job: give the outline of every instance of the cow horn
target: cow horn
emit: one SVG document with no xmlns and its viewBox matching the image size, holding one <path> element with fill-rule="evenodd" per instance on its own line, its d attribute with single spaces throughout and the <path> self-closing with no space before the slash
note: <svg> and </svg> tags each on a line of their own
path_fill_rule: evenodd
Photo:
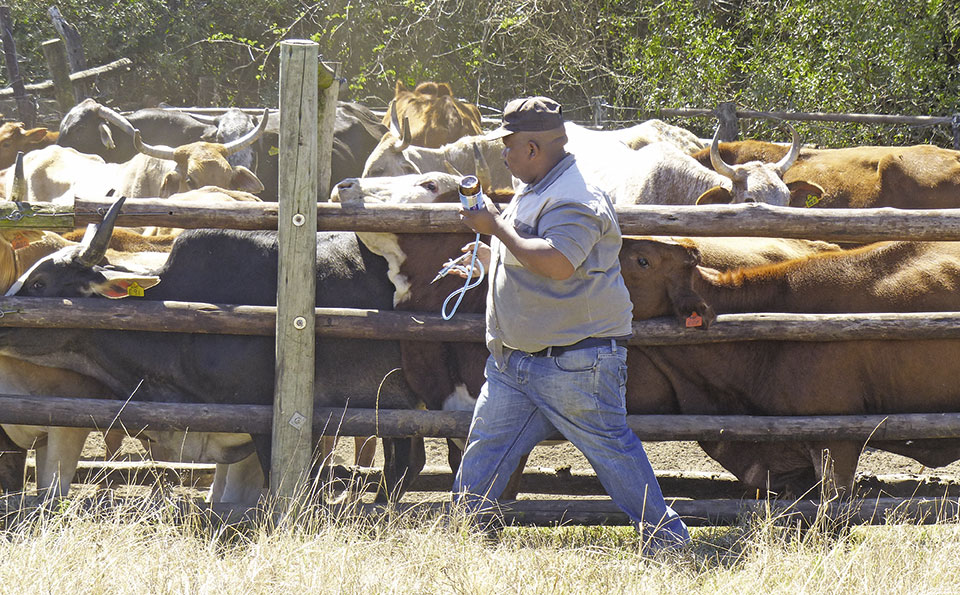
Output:
<svg viewBox="0 0 960 595">
<path fill-rule="evenodd" d="M 99 104 L 97 112 L 102 119 L 115 125 L 131 137 L 134 137 L 135 128 L 126 118 L 111 108 Z"/>
<path fill-rule="evenodd" d="M 134 131 L 134 145 L 138 152 L 160 159 L 175 160 L 175 150 L 169 147 L 153 146 L 143 142 L 140 131 L 136 129 Z"/>
<path fill-rule="evenodd" d="M 390 129 L 398 138 L 402 136 L 402 132 L 396 107 L 396 102 L 391 100 L 390 107 Z"/>
<path fill-rule="evenodd" d="M 486 160 L 485 156 L 478 143 L 474 142 L 473 147 L 475 162 L 475 169 L 478 180 L 480 184 L 481 188 L 486 188 L 488 193 L 492 190 L 492 176 L 489 165 Z"/>
<path fill-rule="evenodd" d="M 101 144 L 106 148 L 110 150 L 116 149 L 116 144 L 113 138 L 112 131 L 106 122 L 101 121 L 98 126 L 98 128 Z"/>
<path fill-rule="evenodd" d="M 8 200 L 15 202 L 20 202 L 26 199 L 27 191 L 27 185 L 24 173 L 24 151 L 18 151 L 15 162 L 13 177 L 8 195 Z"/>
<path fill-rule="evenodd" d="M 719 124 L 712 139 L 710 150 L 710 159 L 714 170 L 732 180 L 737 180 L 740 176 L 738 171 L 723 161 L 720 155 L 719 148 L 719 141 L 718 137 L 720 128 Z"/>
<path fill-rule="evenodd" d="M 449 160 L 445 159 L 444 161 L 444 165 L 447 172 L 454 176 L 463 177 L 463 175 Z"/>
<path fill-rule="evenodd" d="M 105 255 L 116 221 L 126 197 L 121 196 L 108 210 L 100 224 L 96 226 L 96 231 L 92 234 L 86 233 L 81 244 L 81 250 L 76 261 L 83 266 L 91 267 L 99 263 Z"/>
<path fill-rule="evenodd" d="M 228 143 L 224 144 L 225 151 L 225 155 L 229 156 L 246 148 L 258 140 L 266 128 L 268 120 L 269 108 L 264 108 L 263 113 L 258 126 L 253 130 L 242 137 Z"/>
<path fill-rule="evenodd" d="M 201 123 L 214 126 L 218 125 L 219 116 L 213 116 L 201 114 L 191 113 L 184 112 L 180 110 L 174 110 L 188 115 L 195 120 Z"/>
<path fill-rule="evenodd" d="M 791 131 L 792 135 L 792 144 L 790 150 L 786 156 L 775 165 L 775 168 L 781 179 L 786 172 L 795 162 L 798 157 L 801 143 L 800 136 L 794 127 L 788 123 L 785 123 Z"/>
</svg>

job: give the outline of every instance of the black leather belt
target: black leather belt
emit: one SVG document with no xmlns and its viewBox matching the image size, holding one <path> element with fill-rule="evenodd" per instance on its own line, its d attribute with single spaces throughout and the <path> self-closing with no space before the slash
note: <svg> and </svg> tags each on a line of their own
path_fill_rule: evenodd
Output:
<svg viewBox="0 0 960 595">
<path fill-rule="evenodd" d="M 589 337 L 571 345 L 563 346 L 552 346 L 529 354 L 535 357 L 556 357 L 568 351 L 594 347 L 607 346 L 613 347 L 613 342 L 618 347 L 626 347 L 628 342 L 627 339 L 606 337 Z"/>
</svg>

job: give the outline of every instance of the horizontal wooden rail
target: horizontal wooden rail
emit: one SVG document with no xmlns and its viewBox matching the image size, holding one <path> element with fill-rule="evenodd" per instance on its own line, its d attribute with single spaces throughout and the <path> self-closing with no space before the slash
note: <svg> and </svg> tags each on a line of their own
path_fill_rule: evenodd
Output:
<svg viewBox="0 0 960 595">
<path fill-rule="evenodd" d="M 629 415 L 627 424 L 644 440 L 726 441 L 730 440 L 776 442 L 806 440 L 890 440 L 960 438 L 960 413 L 901 413 L 886 415 L 764 416 L 728 415 Z M 208 431 L 239 433 L 270 433 L 273 407 L 264 405 L 162 403 L 42 396 L 0 395 L 0 420 L 5 423 L 48 426 L 89 427 L 101 430 L 122 426 L 133 434 L 142 429 Z M 318 407 L 314 414 L 314 431 L 326 435 L 399 437 L 408 436 L 451 438 L 466 438 L 472 413 L 463 411 L 379 410 Z"/>
<path fill-rule="evenodd" d="M 123 485 L 150 485 L 160 482 L 188 485 L 198 488 L 208 488 L 212 482 L 216 465 L 199 463 L 111 460 L 87 460 L 80 462 L 72 483 L 114 486 Z M 739 482 L 731 473 L 669 470 L 658 470 L 655 475 L 665 497 L 704 499 L 757 497 L 757 491 Z M 857 494 L 890 497 L 957 497 L 960 493 L 960 482 L 941 477 L 904 474 L 858 475 L 855 489 Z M 591 470 L 579 470 L 527 467 L 521 477 L 519 491 L 524 494 L 546 494 L 558 496 L 601 496 L 607 493 Z M 382 483 L 382 473 L 379 469 L 335 466 L 324 468 L 322 479 L 326 481 L 350 482 L 361 489 L 372 490 Z M 453 484 L 453 473 L 445 467 L 425 467 L 408 489 L 413 492 L 449 492 Z M 36 481 L 35 466 L 27 464 L 26 481 Z"/>
<path fill-rule="evenodd" d="M 882 124 L 925 125 L 937 125 L 952 124 L 954 116 L 918 116 L 894 115 L 820 112 L 794 112 L 743 110 L 739 109 L 735 111 L 737 117 L 770 119 L 794 121 L 823 121 L 853 123 Z M 717 117 L 717 111 L 713 109 L 691 108 L 662 108 L 651 113 L 664 116 L 695 117 Z M 616 108 L 616 106 L 604 105 L 608 108 Z"/>
<path fill-rule="evenodd" d="M 745 518 L 768 519 L 785 527 L 796 527 L 799 522 L 829 521 L 846 525 L 907 523 L 926 524 L 958 521 L 958 502 L 951 498 L 873 498 L 844 503 L 822 504 L 816 501 L 802 500 L 792 502 L 760 500 L 667 500 L 688 526 L 729 526 L 742 524 Z M 504 503 L 502 508 L 504 524 L 521 526 L 630 525 L 629 519 L 610 500 L 526 500 Z M 165 502 L 165 510 L 171 514 L 178 513 L 185 518 L 189 516 L 206 517 L 217 524 L 242 522 L 254 519 L 263 519 L 272 513 L 258 505 L 206 504 L 194 499 L 183 499 L 178 509 L 173 501 Z M 451 513 L 451 503 L 447 500 L 439 502 L 400 503 L 387 505 L 346 503 L 328 506 L 331 518 L 350 518 L 357 514 L 395 518 L 397 514 L 438 515 Z M 12 494 L 0 497 L 0 518 L 8 519 L 25 518 L 38 508 L 50 506 L 42 497 Z M 127 510 L 142 505 L 142 500 L 115 498 L 91 498 L 79 503 L 81 509 L 94 511 Z"/>
<path fill-rule="evenodd" d="M 808 524 L 818 520 L 830 520 L 846 524 L 884 524 L 902 522 L 917 524 L 931 524 L 944 521 L 956 522 L 960 513 L 960 504 L 952 498 L 880 498 L 822 504 L 807 500 L 788 502 L 761 500 L 671 500 L 667 501 L 689 526 L 725 526 L 742 524 L 744 518 L 759 517 L 795 527 L 800 520 Z M 630 525 L 630 519 L 610 500 L 565 500 L 524 500 L 502 504 L 501 512 L 504 524 L 534 526 L 579 525 Z M 451 511 L 450 502 L 421 502 L 416 504 L 402 503 L 388 506 L 376 504 L 360 504 L 359 509 L 366 514 L 375 515 L 406 513 L 425 513 L 442 514 Z"/>
<path fill-rule="evenodd" d="M 908 238 L 915 240 L 960 240 L 960 209 L 808 209 L 757 204 L 687 206 L 635 205 L 616 207 L 623 234 L 698 236 L 750 236 L 819 239 L 833 241 L 862 242 Z M 164 199 L 129 199 L 124 206 L 117 223 L 124 226 L 154 225 L 186 228 L 225 227 L 237 229 L 277 229 L 277 203 L 232 203 L 228 209 L 221 203 L 198 204 Z M 318 229 L 322 231 L 342 230 L 423 233 L 469 232 L 459 219 L 458 206 L 449 204 L 361 205 L 343 205 L 335 203 L 318 203 Z M 104 199 L 78 198 L 75 205 L 75 225 L 80 226 L 100 221 L 111 202 Z"/>
<path fill-rule="evenodd" d="M 69 77 L 72 82 L 82 82 L 94 77 L 105 75 L 113 75 L 131 70 L 133 62 L 128 58 L 121 58 L 110 63 L 76 72 L 70 74 Z M 54 84 L 52 80 L 46 80 L 39 83 L 24 85 L 25 90 L 30 93 L 47 92 L 52 92 L 54 88 Z M 2 88 L 0 91 L 0 98 L 11 97 L 15 94 L 13 88 Z"/>
<path fill-rule="evenodd" d="M 960 312 L 927 312 L 917 313 L 815 314 L 772 313 L 719 315 L 709 330 L 685 328 L 672 318 L 659 318 L 633 322 L 632 345 L 670 345 L 772 340 L 808 341 L 960 339 Z M 163 332 L 182 332 L 269 336 L 275 333 L 276 308 L 271 306 L 250 306 L 167 301 L 108 300 L 95 298 L 41 298 L 1 297 L 0 302 L 0 327 L 61 328 Z M 316 334 L 322 337 L 403 340 L 483 342 L 484 315 L 463 313 L 448 321 L 435 313 L 332 308 L 316 308 Z"/>
</svg>

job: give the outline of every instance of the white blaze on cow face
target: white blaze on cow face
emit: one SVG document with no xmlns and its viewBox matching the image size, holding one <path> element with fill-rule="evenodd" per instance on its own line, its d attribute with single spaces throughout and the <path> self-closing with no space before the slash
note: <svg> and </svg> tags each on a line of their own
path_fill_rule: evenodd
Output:
<svg viewBox="0 0 960 595">
<path fill-rule="evenodd" d="M 448 173 L 432 172 L 431 173 L 389 177 L 365 178 L 348 178 L 337 184 L 331 192 L 331 201 L 346 204 L 371 203 L 380 204 L 419 204 L 452 201 L 457 192 L 460 177 Z M 407 257 L 399 245 L 397 234 L 386 233 L 358 232 L 357 236 L 371 251 L 387 260 L 388 266 L 388 276 L 395 288 L 394 306 L 408 298 L 410 290 L 410 281 L 400 271 Z"/>
</svg>

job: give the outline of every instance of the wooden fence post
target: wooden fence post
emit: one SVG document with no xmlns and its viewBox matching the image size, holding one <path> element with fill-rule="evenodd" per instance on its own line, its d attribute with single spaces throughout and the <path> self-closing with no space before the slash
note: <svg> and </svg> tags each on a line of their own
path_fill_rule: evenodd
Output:
<svg viewBox="0 0 960 595">
<path fill-rule="evenodd" d="M 736 104 L 733 102 L 723 102 L 718 105 L 717 112 L 719 131 L 718 137 L 720 141 L 727 142 L 735 141 L 739 135 L 739 126 L 736 111 Z"/>
<path fill-rule="evenodd" d="M 55 29 L 66 46 L 67 56 L 71 74 L 86 70 L 86 63 L 82 45 L 81 37 L 77 28 L 66 20 L 60 12 L 57 6 L 52 6 L 46 11 Z M 91 97 L 91 84 L 79 81 L 73 84 L 75 93 L 82 98 Z"/>
<path fill-rule="evenodd" d="M 603 96 L 593 96 L 591 99 L 591 104 L 593 108 L 593 124 L 595 128 L 602 129 L 605 118 L 604 100 Z"/>
<path fill-rule="evenodd" d="M 276 377 L 273 421 L 271 491 L 276 497 L 294 497 L 310 471 L 314 443 L 312 429 L 314 391 L 316 240 L 318 86 L 318 44 L 305 40 L 289 40 L 281 43 L 280 67 L 279 206 L 279 262 L 276 331 Z"/>
<path fill-rule="evenodd" d="M 339 81 L 341 64 L 337 62 L 319 62 L 319 80 L 318 165 L 318 202 L 325 202 L 329 200 L 331 185 L 340 180 L 332 180 L 332 153 L 336 111 L 339 92 Z"/>
<path fill-rule="evenodd" d="M 66 114 L 77 102 L 73 85 L 70 79 L 70 74 L 65 45 L 61 39 L 55 38 L 42 42 L 41 46 L 47 63 L 51 79 L 54 83 L 55 94 L 61 113 Z"/>
<path fill-rule="evenodd" d="M 0 6 L 0 39 L 2 43 L 7 72 L 17 105 L 19 118 L 27 128 L 35 127 L 37 116 L 36 107 L 31 97 L 27 95 L 20 74 L 15 44 L 12 32 L 13 23 L 8 6 Z"/>
</svg>

